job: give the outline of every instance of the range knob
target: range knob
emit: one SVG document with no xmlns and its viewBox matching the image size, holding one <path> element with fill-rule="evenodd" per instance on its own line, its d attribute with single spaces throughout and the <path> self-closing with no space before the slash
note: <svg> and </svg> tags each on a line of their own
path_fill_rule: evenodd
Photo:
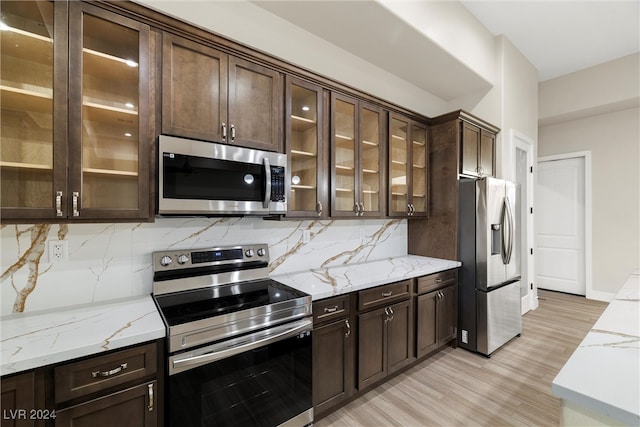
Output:
<svg viewBox="0 0 640 427">
<path fill-rule="evenodd" d="M 259 248 L 257 251 L 258 256 L 262 257 L 264 256 L 266 252 L 264 248 Z"/>
<path fill-rule="evenodd" d="M 245 256 L 249 258 L 253 257 L 254 256 L 254 252 L 253 249 L 249 249 L 245 251 Z"/>
<path fill-rule="evenodd" d="M 171 264 L 172 262 L 172 258 L 168 256 L 163 256 L 160 261 L 160 264 L 165 267 Z"/>
<path fill-rule="evenodd" d="M 189 261 L 189 257 L 187 255 L 183 254 L 180 254 L 177 260 L 178 264 L 182 265 L 188 262 Z"/>
</svg>

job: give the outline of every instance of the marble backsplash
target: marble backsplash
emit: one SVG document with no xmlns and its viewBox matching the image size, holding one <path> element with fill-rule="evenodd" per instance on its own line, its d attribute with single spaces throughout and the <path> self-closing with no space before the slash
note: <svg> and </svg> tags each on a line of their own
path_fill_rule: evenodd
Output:
<svg viewBox="0 0 640 427">
<path fill-rule="evenodd" d="M 21 312 L 35 311 L 106 300 L 149 294 L 152 287 L 151 252 L 176 248 L 192 249 L 243 243 L 268 243 L 270 252 L 270 272 L 274 274 L 288 273 L 321 267 L 351 264 L 407 255 L 407 220 L 341 220 L 267 221 L 260 218 L 245 217 L 241 218 L 157 218 L 154 223 L 122 224 L 55 224 L 3 225 L 0 231 L 1 244 L 0 315 Z M 68 260 L 57 263 L 49 263 L 48 244 L 52 240 L 68 240 Z M 303 243 L 303 230 L 309 230 L 309 242 Z"/>
</svg>

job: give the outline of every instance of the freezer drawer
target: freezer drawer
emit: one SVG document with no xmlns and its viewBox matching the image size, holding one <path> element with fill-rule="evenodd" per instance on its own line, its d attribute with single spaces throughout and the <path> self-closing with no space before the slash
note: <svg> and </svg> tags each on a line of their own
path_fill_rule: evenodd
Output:
<svg viewBox="0 0 640 427">
<path fill-rule="evenodd" d="M 521 281 L 519 280 L 488 292 L 477 291 L 477 351 L 488 356 L 511 339 L 520 334 L 522 330 L 521 321 L 521 300 L 520 291 Z"/>
</svg>

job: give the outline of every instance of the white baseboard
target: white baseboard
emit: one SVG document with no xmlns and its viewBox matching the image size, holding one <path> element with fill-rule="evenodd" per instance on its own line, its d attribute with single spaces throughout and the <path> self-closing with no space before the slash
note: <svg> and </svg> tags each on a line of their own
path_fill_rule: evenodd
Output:
<svg viewBox="0 0 640 427">
<path fill-rule="evenodd" d="M 616 294 L 607 292 L 597 291 L 592 290 L 588 292 L 587 293 L 586 298 L 599 301 L 610 302 L 614 299 Z"/>
</svg>

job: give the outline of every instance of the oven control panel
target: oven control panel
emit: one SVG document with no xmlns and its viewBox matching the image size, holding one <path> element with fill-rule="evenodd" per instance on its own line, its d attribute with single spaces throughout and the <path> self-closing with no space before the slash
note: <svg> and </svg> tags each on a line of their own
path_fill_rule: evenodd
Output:
<svg viewBox="0 0 640 427">
<path fill-rule="evenodd" d="M 232 265 L 236 265 L 246 262 L 258 261 L 264 263 L 268 263 L 269 259 L 268 244 L 251 244 L 249 245 L 238 245 L 198 249 L 161 251 L 153 253 L 153 272 L 165 271 L 212 266 L 218 266 L 227 264 Z"/>
</svg>

